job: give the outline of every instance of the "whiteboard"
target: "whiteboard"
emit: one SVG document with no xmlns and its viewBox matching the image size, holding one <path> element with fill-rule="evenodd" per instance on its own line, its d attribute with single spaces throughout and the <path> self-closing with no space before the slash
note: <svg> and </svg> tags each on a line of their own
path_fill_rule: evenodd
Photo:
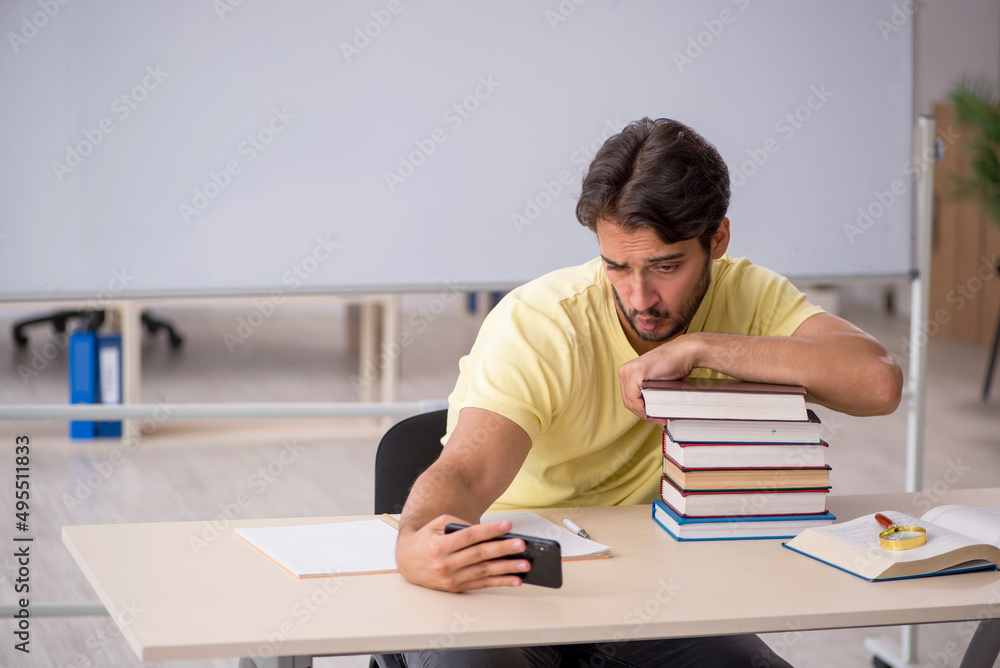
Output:
<svg viewBox="0 0 1000 668">
<path fill-rule="evenodd" d="M 794 277 L 897 276 L 911 271 L 913 18 L 895 13 L 889 0 L 652 2 L 502 2 L 375 0 L 368 2 L 199 0 L 70 2 L 19 0 L 0 3 L 7 44 L 0 51 L 0 156 L 0 300 L 26 299 L 390 291 L 505 288 L 597 255 L 595 238 L 573 216 L 581 177 L 599 144 L 630 121 L 645 116 L 681 119 L 716 144 L 734 175 L 731 252 Z"/>
</svg>

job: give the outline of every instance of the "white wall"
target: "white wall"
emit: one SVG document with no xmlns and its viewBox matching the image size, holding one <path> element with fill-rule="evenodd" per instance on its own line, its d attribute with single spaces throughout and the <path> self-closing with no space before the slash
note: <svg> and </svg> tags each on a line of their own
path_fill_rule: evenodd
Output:
<svg viewBox="0 0 1000 668">
<path fill-rule="evenodd" d="M 331 292 L 502 288 L 594 256 L 594 240 L 572 216 L 580 171 L 606 136 L 644 114 L 688 121 L 718 146 L 734 177 L 732 253 L 798 277 L 895 276 L 909 271 L 909 199 L 890 194 L 910 157 L 914 21 L 905 14 L 893 18 L 895 0 L 818 0 L 594 3 L 546 2 L 404 4 L 390 24 L 384 0 L 342 3 L 313 0 L 242 2 L 226 14 L 203 0 L 69 2 L 50 18 L 35 0 L 0 1 L 0 26 L 23 34 L 0 50 L 0 82 L 13 94 L 0 97 L 0 299 L 125 297 Z M 880 34 L 879 23 L 898 22 L 891 35 Z"/>
</svg>

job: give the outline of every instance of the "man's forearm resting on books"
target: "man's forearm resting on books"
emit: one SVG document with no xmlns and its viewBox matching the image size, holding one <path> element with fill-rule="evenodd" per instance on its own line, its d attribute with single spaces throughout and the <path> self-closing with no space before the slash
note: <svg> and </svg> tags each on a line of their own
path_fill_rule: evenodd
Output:
<svg viewBox="0 0 1000 668">
<path fill-rule="evenodd" d="M 808 319 L 790 337 L 766 337 L 700 332 L 682 335 L 621 367 L 620 374 L 624 402 L 635 413 L 643 417 L 644 409 L 639 389 L 643 380 L 657 378 L 683 378 L 695 368 L 707 368 L 747 381 L 806 386 L 810 399 L 831 409 L 854 415 L 881 415 L 893 412 L 899 404 L 902 387 L 902 373 L 897 363 L 875 339 L 849 323 L 829 314 L 820 314 Z"/>
</svg>

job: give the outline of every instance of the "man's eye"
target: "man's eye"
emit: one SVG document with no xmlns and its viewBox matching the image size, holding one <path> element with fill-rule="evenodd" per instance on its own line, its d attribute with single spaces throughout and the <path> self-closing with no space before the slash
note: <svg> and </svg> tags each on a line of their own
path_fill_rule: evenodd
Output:
<svg viewBox="0 0 1000 668">
<path fill-rule="evenodd" d="M 678 265 L 661 265 L 657 267 L 658 271 L 666 273 L 672 272 L 677 269 Z"/>
<path fill-rule="evenodd" d="M 607 271 L 617 272 L 618 271 L 622 271 L 627 268 L 623 266 L 619 266 L 607 265 L 606 268 Z"/>
</svg>

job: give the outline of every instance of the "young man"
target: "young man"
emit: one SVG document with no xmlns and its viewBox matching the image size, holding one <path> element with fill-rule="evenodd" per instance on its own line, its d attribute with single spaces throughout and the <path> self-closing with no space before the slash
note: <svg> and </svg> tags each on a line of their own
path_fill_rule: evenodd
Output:
<svg viewBox="0 0 1000 668">
<path fill-rule="evenodd" d="M 902 382 L 901 369 L 878 342 L 852 325 L 813 306 L 784 277 L 725 254 L 730 240 L 728 171 L 716 149 L 693 130 L 675 121 L 642 119 L 609 139 L 596 155 L 583 182 L 577 213 L 580 223 L 596 232 L 601 257 L 583 265 L 554 272 L 512 291 L 488 316 L 470 353 L 460 362 L 460 377 L 450 398 L 449 427 L 440 459 L 416 481 L 404 509 L 396 554 L 402 576 L 422 586 L 451 591 L 522 584 L 516 573 L 528 570 L 527 561 L 498 558 L 523 550 L 522 540 L 481 542 L 509 531 L 509 521 L 483 524 L 452 534 L 443 533 L 447 522 L 476 523 L 485 510 L 648 503 L 659 495 L 661 425 L 646 419 L 639 387 L 643 379 L 723 375 L 754 381 L 803 385 L 814 402 L 853 415 L 888 414 L 899 404 Z M 663 665 L 748 666 L 786 665 L 755 636 L 631 642 L 615 645 L 612 665 Z M 606 662 L 601 647 L 575 647 L 440 652 L 409 656 L 410 665 L 556 665 L 564 652 L 589 653 Z"/>
</svg>

